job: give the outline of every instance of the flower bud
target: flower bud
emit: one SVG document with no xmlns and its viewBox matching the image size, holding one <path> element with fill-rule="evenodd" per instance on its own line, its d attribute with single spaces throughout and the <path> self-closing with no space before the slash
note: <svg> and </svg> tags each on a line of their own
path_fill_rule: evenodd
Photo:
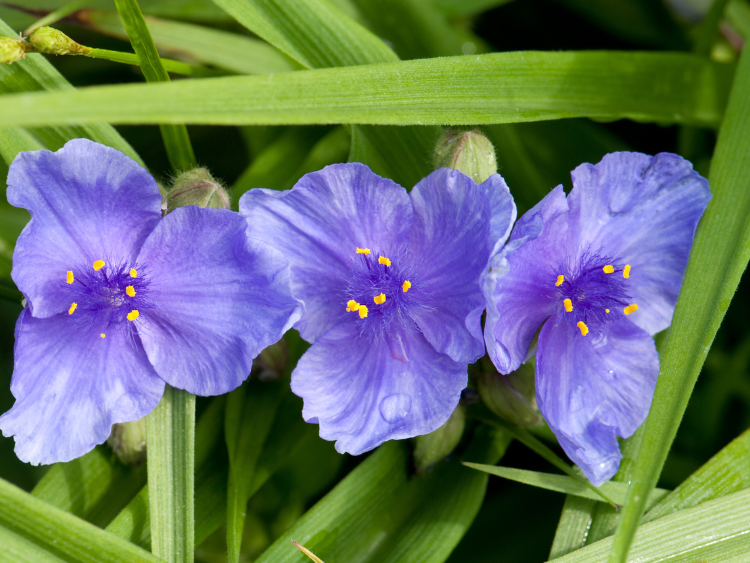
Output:
<svg viewBox="0 0 750 563">
<path fill-rule="evenodd" d="M 415 437 L 414 462 L 418 473 L 423 473 L 447 456 L 453 451 L 460 441 L 465 427 L 465 405 L 460 401 L 457 407 L 447 421 L 438 429 L 428 434 Z"/>
<path fill-rule="evenodd" d="M 497 174 L 497 163 L 493 144 L 479 131 L 474 130 L 470 131 L 447 131 L 442 134 L 435 148 L 434 163 L 435 168 L 447 167 L 458 170 L 470 177 L 478 184 L 483 182 L 493 174 Z"/>
<path fill-rule="evenodd" d="M 124 423 L 117 423 L 113 425 L 111 434 L 107 441 L 121 462 L 126 465 L 140 465 L 145 458 L 146 452 L 146 417 L 136 421 Z"/>
<path fill-rule="evenodd" d="M 288 350 L 285 342 L 283 339 L 265 348 L 253 361 L 253 372 L 257 372 L 257 376 L 260 381 L 272 381 L 278 379 L 282 374 L 288 363 Z"/>
<path fill-rule="evenodd" d="M 226 190 L 211 175 L 206 168 L 197 168 L 190 171 L 182 173 L 175 181 L 172 187 L 168 192 L 166 197 L 167 213 L 179 207 L 193 205 L 203 208 L 230 209 L 230 199 Z"/>
<path fill-rule="evenodd" d="M 502 375 L 492 368 L 483 372 L 477 379 L 477 386 L 481 399 L 490 410 L 505 420 L 519 426 L 534 426 L 540 424 L 542 419 L 536 404 L 534 377 L 534 363 L 528 362 L 519 367 L 519 369 L 507 375 Z"/>
<path fill-rule="evenodd" d="M 25 42 L 21 39 L 16 39 L 5 37 L 0 37 L 0 64 L 10 64 L 21 59 L 25 58 L 26 51 Z"/>
<path fill-rule="evenodd" d="M 29 37 L 29 41 L 34 51 L 45 54 L 64 55 L 86 55 L 94 49 L 83 46 L 79 44 L 63 33 L 56 29 L 46 26 L 35 29 Z"/>
</svg>

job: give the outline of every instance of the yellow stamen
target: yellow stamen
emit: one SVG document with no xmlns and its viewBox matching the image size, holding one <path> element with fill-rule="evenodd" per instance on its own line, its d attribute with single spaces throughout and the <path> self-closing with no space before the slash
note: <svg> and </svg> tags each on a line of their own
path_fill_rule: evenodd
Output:
<svg viewBox="0 0 750 563">
<path fill-rule="evenodd" d="M 72 284 L 74 281 L 74 275 L 72 271 L 67 271 L 66 279 L 66 283 L 68 284 Z"/>
<path fill-rule="evenodd" d="M 347 307 L 346 311 L 349 312 L 357 311 L 361 306 L 359 303 L 354 300 L 351 300 L 347 302 Z"/>
<path fill-rule="evenodd" d="M 562 275 L 558 275 L 557 280 L 555 283 L 555 285 L 559 287 L 564 281 L 564 276 Z"/>
<path fill-rule="evenodd" d="M 606 310 L 605 308 L 605 313 L 609 313 L 610 311 L 611 310 L 607 308 Z"/>
<path fill-rule="evenodd" d="M 102 260 L 98 260 L 93 263 L 93 269 L 96 271 L 98 271 L 105 266 L 105 262 Z"/>
<path fill-rule="evenodd" d="M 579 321 L 576 326 L 580 329 L 582 336 L 586 336 L 588 334 L 589 330 L 587 326 L 583 321 Z"/>
<path fill-rule="evenodd" d="M 132 278 L 136 278 L 137 276 L 137 270 L 135 269 L 130 269 L 130 271 L 129 273 Z"/>
<path fill-rule="evenodd" d="M 626 264 L 623 270 L 623 277 L 626 279 L 628 279 L 630 274 L 631 266 L 628 264 L 627 266 Z"/>
<path fill-rule="evenodd" d="M 132 322 L 132 321 L 136 320 L 139 316 L 139 311 L 137 310 L 132 310 L 131 312 L 127 314 L 127 319 Z"/>
<path fill-rule="evenodd" d="M 385 294 L 382 293 L 377 296 L 374 296 L 373 299 L 376 304 L 382 304 L 386 301 L 386 297 Z"/>
<path fill-rule="evenodd" d="M 356 253 L 359 254 L 369 255 L 371 251 L 367 248 L 361 248 L 357 247 L 356 249 Z"/>
<path fill-rule="evenodd" d="M 133 286 L 130 285 L 126 287 L 126 294 L 130 297 L 134 297 L 136 294 L 136 292 Z"/>
<path fill-rule="evenodd" d="M 75 302 L 73 302 L 70 307 L 68 313 L 69 311 L 69 315 L 72 315 L 74 311 L 75 311 L 77 307 L 77 303 Z"/>
<path fill-rule="evenodd" d="M 105 338 L 106 334 L 105 336 L 105 333 L 101 333 L 100 336 L 101 338 Z"/>
<path fill-rule="evenodd" d="M 391 261 L 387 257 L 381 256 L 378 260 L 379 263 L 388 267 L 392 266 L 391 265 Z"/>
<path fill-rule="evenodd" d="M 572 301 L 568 298 L 564 299 L 564 307 L 567 312 L 571 312 L 573 309 Z"/>
<path fill-rule="evenodd" d="M 412 285 L 410 281 L 407 280 L 403 282 L 402 287 L 404 293 L 405 293 L 410 289 Z"/>
<path fill-rule="evenodd" d="M 614 267 L 611 265 L 605 265 L 603 268 L 604 273 L 609 274 L 613 273 L 614 271 Z"/>
<path fill-rule="evenodd" d="M 628 315 L 638 310 L 638 305 L 636 304 L 631 304 L 624 309 L 624 315 Z"/>
<path fill-rule="evenodd" d="M 367 317 L 368 315 L 368 308 L 364 305 L 360 305 L 358 311 L 360 318 L 363 319 Z"/>
</svg>

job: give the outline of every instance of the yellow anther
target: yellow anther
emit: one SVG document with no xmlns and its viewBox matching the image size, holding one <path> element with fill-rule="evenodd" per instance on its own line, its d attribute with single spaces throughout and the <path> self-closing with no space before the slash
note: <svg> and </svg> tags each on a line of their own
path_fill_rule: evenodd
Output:
<svg viewBox="0 0 750 563">
<path fill-rule="evenodd" d="M 367 318 L 368 314 L 368 308 L 364 305 L 360 305 L 358 309 L 358 312 L 361 319 Z"/>
<path fill-rule="evenodd" d="M 378 260 L 379 263 L 388 267 L 392 266 L 391 265 L 391 260 L 385 257 L 381 256 L 380 256 Z"/>
<path fill-rule="evenodd" d="M 130 271 L 129 273 L 132 278 L 136 278 L 137 276 L 137 270 L 135 269 L 130 269 Z"/>
<path fill-rule="evenodd" d="M 139 311 L 137 310 L 132 310 L 131 312 L 127 314 L 127 319 L 132 322 L 136 320 L 139 316 Z"/>
<path fill-rule="evenodd" d="M 347 302 L 347 307 L 346 311 L 349 312 L 357 311 L 360 307 L 361 305 L 357 302 L 355 300 L 351 300 Z"/>
<path fill-rule="evenodd" d="M 70 307 L 68 313 L 69 311 L 69 315 L 72 315 L 74 311 L 75 311 L 77 307 L 77 303 L 75 302 L 73 302 Z"/>
<path fill-rule="evenodd" d="M 106 334 L 105 336 L 105 333 L 101 333 L 100 336 L 101 338 L 105 338 Z"/>
<path fill-rule="evenodd" d="M 357 247 L 356 249 L 356 253 L 359 254 L 369 255 L 371 251 L 370 249 L 366 248 L 361 248 Z"/>
<path fill-rule="evenodd" d="M 614 267 L 611 265 L 605 265 L 603 268 L 604 273 L 609 274 L 613 273 L 614 271 Z"/>
<path fill-rule="evenodd" d="M 555 285 L 559 287 L 564 281 L 564 275 L 558 275 L 557 280 L 555 283 Z"/>
<path fill-rule="evenodd" d="M 67 271 L 66 278 L 66 283 L 68 284 L 72 284 L 74 281 L 74 275 L 72 271 Z"/>
<path fill-rule="evenodd" d="M 410 289 L 412 285 L 410 281 L 407 280 L 403 282 L 402 287 L 404 293 L 405 293 Z"/>
<path fill-rule="evenodd" d="M 586 336 L 588 334 L 589 330 L 587 326 L 583 321 L 579 321 L 576 326 L 580 329 L 582 336 Z"/>
<path fill-rule="evenodd" d="M 571 312 L 573 310 L 573 306 L 572 302 L 569 298 L 565 298 L 567 299 L 564 299 L 564 307 L 567 312 Z"/>
<path fill-rule="evenodd" d="M 631 266 L 628 264 L 624 266 L 623 273 L 623 277 L 626 279 L 628 279 L 630 274 Z"/>
<path fill-rule="evenodd" d="M 386 300 L 386 295 L 382 293 L 378 295 L 373 297 L 374 302 L 377 304 L 383 304 Z"/>
<path fill-rule="evenodd" d="M 130 285 L 126 287 L 126 294 L 130 297 L 134 297 L 136 294 L 136 292 L 133 286 Z"/>
<path fill-rule="evenodd" d="M 605 313 L 609 313 L 610 311 L 611 310 L 607 308 L 606 310 L 605 308 Z"/>
<path fill-rule="evenodd" d="M 632 304 L 626 307 L 625 306 L 624 313 L 626 315 L 628 315 L 638 310 L 638 305 L 636 304 Z"/>
<path fill-rule="evenodd" d="M 98 271 L 105 266 L 105 262 L 102 260 L 98 260 L 93 263 L 93 269 L 96 271 Z"/>
</svg>

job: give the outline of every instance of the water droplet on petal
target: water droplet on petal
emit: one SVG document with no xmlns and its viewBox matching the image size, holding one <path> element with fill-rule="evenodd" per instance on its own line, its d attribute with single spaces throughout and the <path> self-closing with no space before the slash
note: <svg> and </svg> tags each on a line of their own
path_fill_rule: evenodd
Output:
<svg viewBox="0 0 750 563">
<path fill-rule="evenodd" d="M 405 418 L 411 410 L 412 400 L 409 395 L 399 393 L 388 396 L 382 400 L 379 407 L 380 413 L 384 420 L 390 423 L 395 423 Z"/>
</svg>

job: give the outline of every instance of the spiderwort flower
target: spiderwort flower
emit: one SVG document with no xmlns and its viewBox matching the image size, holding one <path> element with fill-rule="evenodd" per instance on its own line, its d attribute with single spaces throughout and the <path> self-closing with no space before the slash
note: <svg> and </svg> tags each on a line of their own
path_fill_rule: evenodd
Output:
<svg viewBox="0 0 750 563">
<path fill-rule="evenodd" d="M 489 255 L 506 240 L 516 210 L 504 180 L 496 174 L 480 185 L 458 171 L 439 169 L 418 183 L 410 193 L 390 180 L 379 177 L 361 163 L 333 165 L 303 177 L 292 190 L 281 192 L 253 189 L 240 200 L 240 213 L 247 217 L 251 236 L 264 237 L 291 262 L 293 293 L 305 302 L 306 312 L 295 326 L 312 346 L 300 360 L 292 376 L 292 391 L 304 399 L 303 417 L 308 422 L 320 424 L 320 437 L 336 441 L 337 451 L 360 454 L 388 441 L 432 432 L 449 418 L 467 381 L 467 365 L 484 354 L 480 321 L 484 305 L 480 282 L 488 267 Z"/>
<path fill-rule="evenodd" d="M 506 247 L 493 258 L 484 289 L 488 304 L 485 336 L 490 356 L 500 373 L 508 373 L 520 367 L 540 326 L 536 364 L 536 392 L 539 409 L 568 455 L 596 486 L 615 475 L 621 456 L 615 436 L 629 437 L 646 418 L 660 365 L 652 336 L 670 324 L 697 223 L 711 197 L 706 180 L 692 170 L 691 164 L 675 154 L 662 153 L 655 156 L 625 152 L 606 155 L 598 165 L 583 164 L 571 173 L 574 187 L 567 198 L 560 185 L 518 221 Z"/>
<path fill-rule="evenodd" d="M 76 139 L 57 152 L 41 151 L 20 153 L 10 167 L 7 193 L 10 204 L 30 210 L 31 218 L 18 240 L 14 255 L 12 277 L 29 302 L 16 323 L 15 363 L 11 389 L 17 401 L 0 419 L 0 428 L 6 436 L 15 435 L 18 458 L 36 464 L 71 460 L 107 440 L 113 423 L 137 420 L 151 411 L 161 398 L 166 383 L 199 395 L 215 395 L 233 390 L 248 376 L 253 357 L 280 337 L 300 316 L 300 304 L 291 294 L 288 263 L 278 252 L 248 238 L 244 219 L 228 210 L 183 207 L 161 218 L 161 198 L 155 181 L 142 167 L 117 150 L 83 139 Z"/>
</svg>

